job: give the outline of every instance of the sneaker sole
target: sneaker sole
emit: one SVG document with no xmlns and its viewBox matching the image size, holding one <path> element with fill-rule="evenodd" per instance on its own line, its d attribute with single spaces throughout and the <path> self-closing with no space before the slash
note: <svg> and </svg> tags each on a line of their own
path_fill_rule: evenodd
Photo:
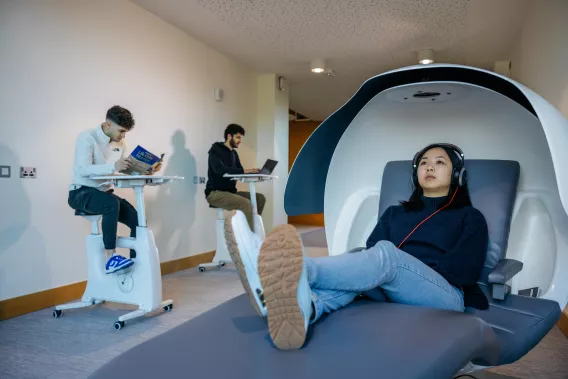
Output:
<svg viewBox="0 0 568 379">
<path fill-rule="evenodd" d="M 301 348 L 305 342 L 306 332 L 303 315 L 297 300 L 297 291 L 303 266 L 302 242 L 295 228 L 290 225 L 280 225 L 267 235 L 260 250 L 258 269 L 260 280 L 264 293 L 264 299 L 267 309 L 267 316 L 270 335 L 274 344 L 280 349 L 285 350 Z"/>
<path fill-rule="evenodd" d="M 225 238 L 228 250 L 232 260 L 236 268 L 243 287 L 247 293 L 251 304 L 260 317 L 264 317 L 259 308 L 255 297 L 250 287 L 243 263 L 240 257 L 240 254 L 237 243 L 235 238 L 231 221 L 236 212 L 231 212 L 230 217 L 229 215 L 225 216 L 224 229 Z"/>
</svg>

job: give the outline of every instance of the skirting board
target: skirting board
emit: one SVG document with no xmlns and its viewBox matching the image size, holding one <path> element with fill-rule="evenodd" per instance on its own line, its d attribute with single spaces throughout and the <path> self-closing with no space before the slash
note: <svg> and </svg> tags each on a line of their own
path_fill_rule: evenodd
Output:
<svg viewBox="0 0 568 379">
<path fill-rule="evenodd" d="M 568 306 L 567 306 L 562 313 L 559 321 L 558 324 L 559 327 L 566 337 L 568 337 Z"/>
<path fill-rule="evenodd" d="M 0 301 L 0 321 L 36 311 L 75 300 L 81 298 L 86 287 L 86 281 L 76 283 L 18 297 Z M 162 275 L 166 275 L 197 266 L 202 263 L 207 263 L 212 261 L 216 251 L 209 252 L 165 262 L 161 263 L 161 271 Z"/>
</svg>

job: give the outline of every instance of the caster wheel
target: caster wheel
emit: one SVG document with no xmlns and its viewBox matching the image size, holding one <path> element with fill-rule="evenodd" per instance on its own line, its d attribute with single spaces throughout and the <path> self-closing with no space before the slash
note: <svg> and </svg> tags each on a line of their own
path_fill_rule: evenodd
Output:
<svg viewBox="0 0 568 379">
<path fill-rule="evenodd" d="M 225 262 L 221 262 L 220 265 L 222 267 L 224 267 L 226 263 Z"/>
<path fill-rule="evenodd" d="M 203 267 L 199 267 L 199 271 L 201 272 L 205 272 L 207 270 Z"/>
<path fill-rule="evenodd" d="M 54 310 L 53 313 L 53 317 L 55 318 L 59 318 L 61 316 L 62 312 L 61 310 Z"/>
<path fill-rule="evenodd" d="M 172 307 L 173 309 L 173 304 L 169 304 L 171 305 L 168 305 L 164 307 L 163 308 L 165 312 L 167 312 L 171 311 Z"/>
<path fill-rule="evenodd" d="M 125 323 L 123 322 L 125 321 L 118 321 L 114 323 L 114 328 L 117 330 L 119 330 L 123 328 Z"/>
</svg>

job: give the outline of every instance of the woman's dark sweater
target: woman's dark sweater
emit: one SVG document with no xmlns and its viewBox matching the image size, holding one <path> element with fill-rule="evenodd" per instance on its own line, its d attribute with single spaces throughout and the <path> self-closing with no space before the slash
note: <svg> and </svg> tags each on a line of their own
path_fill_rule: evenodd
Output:
<svg viewBox="0 0 568 379">
<path fill-rule="evenodd" d="M 415 257 L 436 271 L 451 284 L 463 290 L 465 306 L 483 309 L 488 307 L 487 299 L 477 284 L 484 264 L 488 243 L 488 229 L 484 216 L 478 210 L 471 206 L 461 208 L 445 209 L 439 212 L 421 225 L 404 243 L 400 249 Z M 421 197 L 426 207 L 419 211 L 405 211 L 402 205 L 388 207 L 367 240 L 367 248 L 371 247 L 381 240 L 387 240 L 398 246 L 417 225 L 437 210 L 448 197 L 434 198 Z"/>
</svg>

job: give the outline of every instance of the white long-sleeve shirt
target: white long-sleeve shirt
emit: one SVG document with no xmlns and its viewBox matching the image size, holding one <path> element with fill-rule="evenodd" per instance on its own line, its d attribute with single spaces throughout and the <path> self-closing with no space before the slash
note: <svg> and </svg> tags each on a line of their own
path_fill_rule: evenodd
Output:
<svg viewBox="0 0 568 379">
<path fill-rule="evenodd" d="M 126 156 L 126 146 L 124 139 L 119 142 L 111 142 L 109 137 L 105 135 L 102 129 L 102 124 L 95 128 L 80 133 L 76 140 L 72 181 L 70 189 L 79 188 L 76 186 L 87 186 L 95 188 L 102 191 L 106 191 L 112 188 L 112 184 L 98 180 L 89 179 L 90 176 L 103 175 L 111 175 L 115 173 L 114 163 L 121 158 Z"/>
</svg>

